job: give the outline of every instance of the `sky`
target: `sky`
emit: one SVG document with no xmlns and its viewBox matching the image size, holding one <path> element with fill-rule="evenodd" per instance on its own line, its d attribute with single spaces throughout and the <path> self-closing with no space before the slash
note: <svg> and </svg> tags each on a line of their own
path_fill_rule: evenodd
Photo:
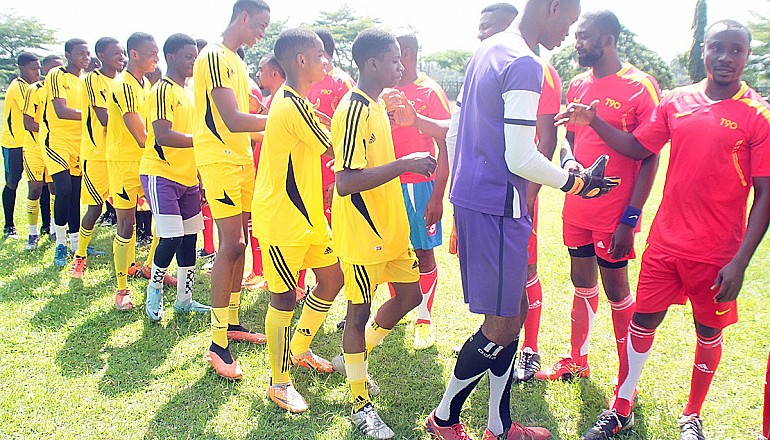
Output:
<svg viewBox="0 0 770 440">
<path fill-rule="evenodd" d="M 63 41 L 75 37 L 86 39 L 92 46 L 99 37 L 112 36 L 124 42 L 133 31 L 149 32 L 154 35 L 160 47 L 167 36 L 177 32 L 182 32 L 211 41 L 217 39 L 229 20 L 233 1 L 229 0 L 134 0 L 130 1 L 102 0 L 80 0 L 69 2 L 58 0 L 37 0 L 28 2 L 16 2 L 14 9 L 16 13 L 37 18 L 50 27 L 58 29 L 58 38 Z M 266 0 L 271 7 L 273 21 L 288 19 L 289 27 L 311 22 L 318 18 L 320 11 L 336 11 L 345 3 L 357 14 L 380 19 L 382 24 L 392 29 L 411 27 L 417 30 L 423 54 L 427 54 L 450 49 L 474 50 L 478 43 L 476 39 L 480 11 L 484 6 L 503 0 L 390 0 L 386 1 L 366 0 Z M 609 9 L 616 13 L 622 24 L 638 35 L 639 41 L 658 53 L 667 61 L 690 48 L 692 37 L 691 27 L 696 0 L 582 0 L 582 11 Z M 752 11 L 770 16 L 770 0 L 707 0 L 709 23 L 728 18 L 745 23 L 753 19 Z M 526 0 L 508 0 L 521 10 Z M 561 47 L 572 44 L 571 37 Z M 106 18 L 94 12 L 104 11 Z"/>
</svg>

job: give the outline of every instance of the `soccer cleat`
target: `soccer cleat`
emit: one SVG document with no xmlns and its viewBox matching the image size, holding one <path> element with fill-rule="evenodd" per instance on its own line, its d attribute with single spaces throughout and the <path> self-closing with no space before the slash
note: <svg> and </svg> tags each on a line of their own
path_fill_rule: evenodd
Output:
<svg viewBox="0 0 770 440">
<path fill-rule="evenodd" d="M 514 422 L 513 422 L 507 434 L 496 436 L 486 428 L 484 435 L 482 436 L 482 440 L 543 440 L 548 439 L 552 436 L 547 429 L 539 427 L 526 427 Z"/>
<path fill-rule="evenodd" d="M 539 380 L 569 380 L 577 378 L 586 378 L 590 376 L 590 367 L 587 363 L 585 366 L 581 366 L 575 363 L 573 359 L 569 357 L 564 357 L 554 365 L 551 369 L 545 370 L 541 370 L 535 373 L 534 377 Z"/>
<path fill-rule="evenodd" d="M 76 256 L 72 263 L 70 274 L 72 278 L 82 279 L 84 272 L 86 268 L 86 264 L 87 258 L 85 257 L 80 257 Z"/>
<path fill-rule="evenodd" d="M 271 385 L 268 386 L 267 391 L 268 397 L 280 407 L 292 413 L 301 413 L 308 410 L 308 406 L 306 401 L 294 387 L 291 383 L 273 385 L 271 379 Z"/>
<path fill-rule="evenodd" d="M 539 370 L 541 366 L 541 359 L 539 354 L 535 352 L 529 347 L 525 347 L 520 353 L 519 359 L 516 365 L 514 380 L 521 382 L 526 382 L 533 378 Z"/>
<path fill-rule="evenodd" d="M 295 289 L 296 297 L 296 301 L 295 301 L 297 305 L 301 305 L 304 301 L 310 289 L 308 286 L 307 290 L 304 290 L 299 287 L 298 287 L 296 288 Z"/>
<path fill-rule="evenodd" d="M 212 257 L 212 258 L 216 255 L 216 251 L 210 252 L 211 253 L 207 252 L 204 248 L 197 250 L 197 257 L 199 258 L 203 258 Z"/>
<path fill-rule="evenodd" d="M 57 267 L 64 267 L 67 263 L 67 259 L 68 253 L 66 245 L 60 244 L 56 246 L 54 258 L 54 265 Z"/>
<path fill-rule="evenodd" d="M 237 342 L 242 341 L 251 343 L 256 344 L 264 344 L 267 342 L 265 334 L 254 332 L 240 325 L 232 325 L 232 324 L 228 326 L 227 336 L 228 340 Z"/>
<path fill-rule="evenodd" d="M 104 213 L 99 220 L 100 224 L 103 226 L 113 226 L 117 224 L 117 220 L 116 215 L 114 212 L 106 211 Z"/>
<path fill-rule="evenodd" d="M 207 271 L 211 271 L 213 268 L 214 263 L 216 254 L 214 254 L 209 260 L 208 262 L 204 263 L 201 267 L 202 270 Z"/>
<path fill-rule="evenodd" d="M 291 355 L 291 361 L 292 365 L 302 367 L 324 373 L 330 373 L 334 371 L 333 367 L 329 361 L 318 356 L 313 353 L 309 348 L 307 351 L 299 355 Z"/>
<path fill-rule="evenodd" d="M 378 439 L 392 439 L 395 435 L 395 434 L 380 417 L 374 407 L 371 403 L 368 403 L 358 411 L 351 411 L 351 420 L 358 430 L 369 438 Z"/>
<path fill-rule="evenodd" d="M 4 230 L 4 235 L 6 239 L 17 239 L 20 237 L 19 236 L 15 228 L 16 227 L 10 226 L 12 227 L 5 227 Z"/>
<path fill-rule="evenodd" d="M 344 361 L 344 357 L 342 353 L 334 357 L 330 363 L 334 371 L 343 375 L 346 376 L 346 371 Z M 381 391 L 379 387 L 373 380 L 370 375 L 367 374 L 367 389 L 370 397 L 375 397 L 379 395 Z"/>
<path fill-rule="evenodd" d="M 117 290 L 115 300 L 116 309 L 119 311 L 128 311 L 133 309 L 134 305 L 131 298 L 131 292 L 129 289 Z"/>
<path fill-rule="evenodd" d="M 624 417 L 613 410 L 605 410 L 598 418 L 593 427 L 588 430 L 581 438 L 581 440 L 606 440 L 622 431 L 630 429 L 634 423 L 634 418 L 633 413 L 628 417 Z"/>
<path fill-rule="evenodd" d="M 143 266 L 144 265 L 140 262 L 132 262 L 129 267 L 127 271 L 127 275 L 131 277 L 139 277 L 147 279 L 151 278 L 149 276 L 145 277 L 141 274 Z"/>
<path fill-rule="evenodd" d="M 87 246 L 86 251 L 86 255 L 89 256 L 104 256 L 106 252 L 98 250 L 91 246 Z"/>
<path fill-rule="evenodd" d="M 427 418 L 424 424 L 424 429 L 431 439 L 438 440 L 471 440 L 471 438 L 466 431 L 465 425 L 461 423 L 457 423 L 448 427 L 439 427 L 435 420 L 435 411 L 432 411 L 430 415 Z M 487 439 L 486 432 L 484 439 Z"/>
<path fill-rule="evenodd" d="M 263 290 L 267 290 L 267 283 L 263 276 L 251 272 L 251 273 L 243 278 L 242 283 L 242 287 L 254 291 Z"/>
<path fill-rule="evenodd" d="M 344 330 L 345 326 L 346 320 L 344 317 L 340 322 L 338 322 L 337 326 L 336 326 L 338 330 Z"/>
<path fill-rule="evenodd" d="M 430 323 L 421 323 L 415 325 L 414 346 L 414 350 L 423 350 L 429 348 L 435 344 L 435 338 L 433 328 Z"/>
<path fill-rule="evenodd" d="M 183 302 L 176 300 L 173 307 L 176 313 L 206 313 L 210 312 L 210 306 L 200 303 L 192 299 L 191 298 L 188 302 Z"/>
<path fill-rule="evenodd" d="M 232 380 L 238 380 L 242 378 L 242 372 L 236 360 L 234 360 L 229 364 L 225 362 L 218 354 L 213 351 L 209 350 L 207 354 L 206 359 L 218 375 L 224 378 Z"/>
<path fill-rule="evenodd" d="M 152 269 L 148 266 L 144 265 L 140 262 L 132 263 L 127 272 L 129 276 L 150 280 L 151 278 Z M 168 273 L 165 273 L 163 280 L 163 285 L 171 287 L 177 287 L 177 279 Z"/>
<path fill-rule="evenodd" d="M 164 312 L 163 307 L 163 290 L 154 288 L 148 285 L 146 292 L 145 309 L 147 315 L 151 321 L 158 322 L 162 320 Z"/>
<path fill-rule="evenodd" d="M 679 418 L 678 423 L 680 430 L 679 440 L 705 440 L 701 419 L 695 414 L 691 414 L 689 415 L 683 415 Z"/>
<path fill-rule="evenodd" d="M 25 250 L 29 251 L 33 251 L 37 249 L 39 244 L 40 239 L 40 235 L 30 235 L 29 234 L 27 243 L 25 245 Z"/>
</svg>

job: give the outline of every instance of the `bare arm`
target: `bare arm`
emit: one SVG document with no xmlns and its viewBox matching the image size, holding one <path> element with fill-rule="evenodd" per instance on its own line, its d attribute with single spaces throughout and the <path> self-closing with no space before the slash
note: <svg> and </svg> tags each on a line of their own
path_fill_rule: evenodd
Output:
<svg viewBox="0 0 770 440">
<path fill-rule="evenodd" d="M 172 129 L 172 122 L 164 119 L 159 119 L 152 122 L 153 129 L 155 134 L 156 142 L 160 145 L 175 148 L 192 148 L 193 146 L 192 135 L 183 133 Z"/>
<path fill-rule="evenodd" d="M 108 112 L 106 108 L 93 106 L 94 111 L 100 123 L 103 127 L 107 127 L 108 116 Z"/>
<path fill-rule="evenodd" d="M 81 120 L 82 113 L 79 109 L 75 109 L 68 107 L 66 99 L 62 98 L 55 98 L 52 100 L 52 104 L 57 117 L 60 119 L 69 120 Z"/>
<path fill-rule="evenodd" d="M 631 198 L 629 202 L 629 207 L 641 211 L 648 198 L 652 188 L 658 167 L 659 161 L 659 155 L 652 155 L 643 159 L 636 179 Z M 621 259 L 630 253 L 633 247 L 634 235 L 634 231 L 635 227 L 624 223 L 619 223 L 612 237 L 609 250 L 613 259 Z"/>
<path fill-rule="evenodd" d="M 443 138 L 434 138 L 438 148 L 437 165 L 435 171 L 434 189 L 430 198 L 426 206 L 425 215 L 426 226 L 434 225 L 442 219 L 443 213 L 443 201 L 449 176 L 449 163 L 446 143 Z"/>
<path fill-rule="evenodd" d="M 381 166 L 361 169 L 343 169 L 335 173 L 336 179 L 336 188 L 339 195 L 344 196 L 373 189 L 386 183 L 398 177 L 402 174 L 409 172 L 420 174 L 426 176 L 430 176 L 436 168 L 436 159 L 425 153 L 413 153 Z"/>
<path fill-rule="evenodd" d="M 234 133 L 249 132 L 257 132 L 264 131 L 267 117 L 262 115 L 253 115 L 248 113 L 240 112 L 235 94 L 232 89 L 220 87 L 212 90 L 211 95 L 214 102 L 227 129 Z"/>
<path fill-rule="evenodd" d="M 128 130 L 132 135 L 140 148 L 144 148 L 146 143 L 147 135 L 144 124 L 141 118 L 138 113 L 128 112 L 123 115 L 123 119 L 126 126 Z"/>
<path fill-rule="evenodd" d="M 31 132 L 35 133 L 39 131 L 39 125 L 34 119 L 32 116 L 25 114 L 23 118 L 24 124 L 25 129 Z"/>
</svg>

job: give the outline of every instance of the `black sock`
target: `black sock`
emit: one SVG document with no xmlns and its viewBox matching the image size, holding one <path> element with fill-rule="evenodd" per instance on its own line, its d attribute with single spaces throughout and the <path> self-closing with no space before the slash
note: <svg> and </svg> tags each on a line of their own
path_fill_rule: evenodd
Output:
<svg viewBox="0 0 770 440">
<path fill-rule="evenodd" d="M 16 191 L 12 189 L 5 185 L 2 194 L 2 200 L 5 218 L 5 227 L 6 229 L 14 227 L 14 218 L 13 220 L 15 204 L 16 196 Z"/>
</svg>

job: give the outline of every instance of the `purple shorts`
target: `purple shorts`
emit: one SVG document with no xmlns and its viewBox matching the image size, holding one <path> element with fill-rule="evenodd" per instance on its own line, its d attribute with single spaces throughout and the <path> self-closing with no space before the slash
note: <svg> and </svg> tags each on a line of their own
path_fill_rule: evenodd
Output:
<svg viewBox="0 0 770 440">
<path fill-rule="evenodd" d="M 527 244 L 532 230 L 531 221 L 526 217 L 516 219 L 491 215 L 455 206 L 454 210 L 462 283 L 465 302 L 470 305 L 470 312 L 505 317 L 515 317 L 519 315 L 521 302 L 525 291 L 528 257 Z"/>
<path fill-rule="evenodd" d="M 159 176 L 147 175 L 139 175 L 147 199 L 156 224 L 156 234 L 161 238 L 167 238 L 180 237 L 184 235 L 195 234 L 203 229 L 200 192 L 198 185 L 188 187 L 171 180 Z"/>
</svg>

